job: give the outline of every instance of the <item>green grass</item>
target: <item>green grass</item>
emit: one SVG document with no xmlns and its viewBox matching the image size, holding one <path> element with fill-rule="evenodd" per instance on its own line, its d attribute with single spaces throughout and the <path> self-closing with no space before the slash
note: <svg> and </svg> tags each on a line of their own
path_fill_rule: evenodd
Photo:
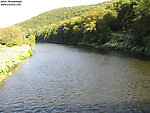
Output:
<svg viewBox="0 0 150 113">
<path fill-rule="evenodd" d="M 22 45 L 24 46 L 16 46 L 10 47 L 0 48 L 0 82 L 6 78 L 8 74 L 9 71 L 21 62 L 26 58 L 32 55 L 31 47 L 27 45 Z"/>
</svg>

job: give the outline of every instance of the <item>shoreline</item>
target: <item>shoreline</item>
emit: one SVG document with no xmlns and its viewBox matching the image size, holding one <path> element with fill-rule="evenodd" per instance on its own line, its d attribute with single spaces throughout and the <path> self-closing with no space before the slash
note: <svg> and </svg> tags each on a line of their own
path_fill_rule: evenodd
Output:
<svg viewBox="0 0 150 113">
<path fill-rule="evenodd" d="M 9 72 L 16 67 L 17 67 L 17 65 L 24 61 L 27 58 L 31 56 L 32 56 L 33 53 L 31 47 L 28 45 L 24 45 L 22 46 L 18 46 L 8 47 L 0 48 L 0 83 L 4 81 L 7 77 L 8 76 L 10 75 Z"/>
<path fill-rule="evenodd" d="M 81 48 L 79 47 L 83 48 L 88 49 L 97 49 L 95 50 L 100 51 L 101 50 L 106 52 L 109 51 L 114 51 L 125 54 L 128 56 L 130 56 L 134 58 L 148 60 L 150 60 L 150 54 L 144 53 L 146 52 L 136 51 L 136 48 L 134 51 L 130 49 L 132 48 L 126 49 L 127 48 L 122 49 L 124 48 L 119 48 L 119 46 L 114 47 L 116 46 L 111 46 L 111 43 L 108 47 L 108 44 L 107 47 L 104 43 L 104 45 L 88 44 L 79 44 L 81 43 L 76 44 L 64 43 L 48 42 L 37 42 L 40 43 L 46 43 L 59 44 L 68 45 L 77 47 Z"/>
</svg>

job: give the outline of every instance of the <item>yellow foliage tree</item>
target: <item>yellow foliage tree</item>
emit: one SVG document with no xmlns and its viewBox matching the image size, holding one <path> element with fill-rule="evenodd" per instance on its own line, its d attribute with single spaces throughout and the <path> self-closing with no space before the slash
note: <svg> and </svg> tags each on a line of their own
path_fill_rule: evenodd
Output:
<svg viewBox="0 0 150 113">
<path fill-rule="evenodd" d="M 2 35 L 2 39 L 1 43 L 7 46 L 11 47 L 15 45 L 17 45 L 21 46 L 24 42 L 23 36 L 21 30 L 19 28 L 12 26 L 4 28 L 3 28 L 0 33 L 1 37 Z"/>
</svg>

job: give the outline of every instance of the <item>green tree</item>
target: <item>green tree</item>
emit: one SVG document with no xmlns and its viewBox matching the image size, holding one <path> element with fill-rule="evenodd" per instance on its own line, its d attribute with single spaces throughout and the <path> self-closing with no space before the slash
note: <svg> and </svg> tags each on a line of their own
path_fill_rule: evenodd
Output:
<svg viewBox="0 0 150 113">
<path fill-rule="evenodd" d="M 125 3 L 121 5 L 121 8 L 118 13 L 117 20 L 120 26 L 120 28 L 125 27 L 125 28 L 133 24 L 135 17 L 134 7 L 135 3 L 133 2 L 127 2 L 129 3 Z"/>
<path fill-rule="evenodd" d="M 138 19 L 145 16 L 150 14 L 150 1 L 148 0 L 135 0 L 134 3 L 135 1 L 136 5 L 134 8 L 136 13 L 136 18 Z"/>
<path fill-rule="evenodd" d="M 20 29 L 16 27 L 12 26 L 11 27 L 3 28 L 1 31 L 1 36 L 3 37 L 1 43 L 6 45 L 7 46 L 11 46 L 9 47 L 16 45 L 22 45 L 24 42 L 22 33 Z"/>
</svg>

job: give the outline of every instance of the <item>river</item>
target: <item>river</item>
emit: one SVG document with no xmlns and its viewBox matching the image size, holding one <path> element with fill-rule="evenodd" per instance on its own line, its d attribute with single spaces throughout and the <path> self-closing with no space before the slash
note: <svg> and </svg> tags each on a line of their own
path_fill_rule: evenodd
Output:
<svg viewBox="0 0 150 113">
<path fill-rule="evenodd" d="M 35 49 L 34 55 L 27 59 L 23 62 L 16 68 L 12 71 L 12 75 L 7 78 L 0 86 L 0 112 L 42 112 L 87 112 L 91 113 L 108 112 L 134 112 L 138 113 L 145 112 L 150 112 L 150 60 L 142 60 L 125 55 L 121 53 L 115 52 L 108 52 L 85 49 L 72 46 L 53 44 L 36 44 Z"/>
</svg>

